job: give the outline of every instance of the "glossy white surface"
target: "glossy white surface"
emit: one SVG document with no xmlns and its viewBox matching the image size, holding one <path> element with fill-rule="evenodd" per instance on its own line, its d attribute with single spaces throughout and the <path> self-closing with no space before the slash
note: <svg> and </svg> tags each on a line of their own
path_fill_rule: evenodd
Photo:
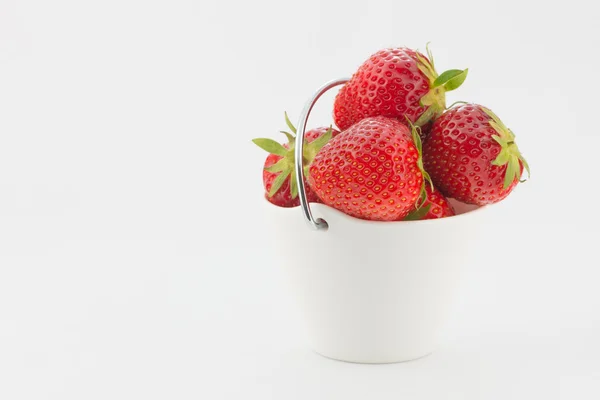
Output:
<svg viewBox="0 0 600 400">
<path fill-rule="evenodd" d="M 456 285 L 464 268 L 469 261 L 469 242 L 480 233 L 478 227 L 485 225 L 488 208 L 479 209 L 450 218 L 411 222 L 381 222 L 365 221 L 351 217 L 322 204 L 310 204 L 314 214 L 326 220 L 329 226 L 327 231 L 313 231 L 308 228 L 298 208 L 290 209 L 275 207 L 265 201 L 265 219 L 270 221 L 271 242 L 275 242 L 277 237 L 288 237 L 294 240 L 282 241 L 278 248 L 283 266 L 289 274 L 289 281 L 303 314 L 312 348 L 321 355 L 338 360 L 365 363 L 388 363 L 412 360 L 428 355 L 435 349 L 448 309 L 454 300 Z M 285 257 L 296 252 L 297 257 Z"/>
</svg>

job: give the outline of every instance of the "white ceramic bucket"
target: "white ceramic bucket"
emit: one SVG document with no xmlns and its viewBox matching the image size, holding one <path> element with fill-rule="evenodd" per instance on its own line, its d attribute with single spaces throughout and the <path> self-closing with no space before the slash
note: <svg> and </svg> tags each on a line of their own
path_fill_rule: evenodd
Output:
<svg viewBox="0 0 600 400">
<path fill-rule="evenodd" d="M 469 251 L 469 238 L 477 234 L 477 225 L 484 223 L 485 208 L 467 210 L 466 206 L 454 203 L 460 215 L 434 220 L 395 222 L 380 222 L 360 220 L 321 204 L 310 204 L 313 212 L 326 220 L 329 226 L 327 230 L 317 231 L 308 229 L 299 208 L 279 208 L 265 201 L 266 212 L 273 232 L 282 240 L 277 241 L 283 266 L 290 275 L 293 290 L 304 315 L 309 338 L 315 352 L 330 358 L 358 363 L 390 363 L 416 359 L 431 353 L 435 347 L 459 279 L 465 253 Z"/>
<path fill-rule="evenodd" d="M 290 274 L 291 282 L 305 316 L 309 336 L 315 351 L 329 358 L 360 363 L 386 363 L 406 361 L 422 357 L 433 351 L 450 304 L 463 262 L 463 257 L 469 250 L 469 238 L 477 234 L 477 226 L 481 226 L 483 211 L 454 202 L 458 216 L 422 221 L 380 222 L 357 219 L 322 204 L 308 204 L 303 180 L 303 141 L 306 124 L 312 108 L 321 95 L 330 89 L 346 82 L 346 78 L 328 82 L 318 90 L 307 103 L 299 120 L 295 146 L 295 161 L 300 208 L 280 208 L 265 201 L 267 220 L 271 224 L 269 232 L 274 232 L 280 239 L 275 246 L 285 267 Z"/>
</svg>

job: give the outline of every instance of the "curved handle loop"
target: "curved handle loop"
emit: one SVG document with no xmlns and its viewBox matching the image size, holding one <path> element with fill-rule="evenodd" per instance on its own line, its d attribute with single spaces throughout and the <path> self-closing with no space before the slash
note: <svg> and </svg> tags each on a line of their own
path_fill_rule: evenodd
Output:
<svg viewBox="0 0 600 400">
<path fill-rule="evenodd" d="M 297 179 L 297 183 L 300 205 L 304 215 L 305 220 L 310 228 L 314 230 L 327 230 L 328 226 L 327 222 L 321 218 L 314 219 L 307 198 L 304 180 L 303 149 L 306 126 L 309 115 L 316 102 L 325 92 L 334 87 L 345 83 L 350 79 L 346 78 L 330 81 L 317 90 L 312 97 L 306 104 L 301 114 L 297 127 L 297 133 L 295 147 L 295 171 Z"/>
</svg>

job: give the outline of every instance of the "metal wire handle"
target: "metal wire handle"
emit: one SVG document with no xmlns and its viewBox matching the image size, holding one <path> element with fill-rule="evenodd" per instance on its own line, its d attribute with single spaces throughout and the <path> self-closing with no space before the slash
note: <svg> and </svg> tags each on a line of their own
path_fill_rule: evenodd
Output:
<svg viewBox="0 0 600 400">
<path fill-rule="evenodd" d="M 314 219 L 307 198 L 304 180 L 303 150 L 305 129 L 311 111 L 316 102 L 325 92 L 334 87 L 346 83 L 349 79 L 343 78 L 330 81 L 317 90 L 306 104 L 301 114 L 297 127 L 297 133 L 295 147 L 295 171 L 297 179 L 297 185 L 300 202 L 300 206 L 303 212 L 305 220 L 310 228 L 314 230 L 327 230 L 328 226 L 327 222 L 321 218 Z"/>
</svg>

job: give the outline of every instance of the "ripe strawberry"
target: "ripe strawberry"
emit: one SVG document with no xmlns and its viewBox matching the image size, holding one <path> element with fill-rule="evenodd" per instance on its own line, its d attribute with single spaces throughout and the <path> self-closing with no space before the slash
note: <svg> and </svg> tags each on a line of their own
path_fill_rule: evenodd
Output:
<svg viewBox="0 0 600 400">
<path fill-rule="evenodd" d="M 431 186 L 426 184 L 426 188 L 427 198 L 420 208 L 416 209 L 406 216 L 403 220 L 407 221 L 410 220 L 421 220 L 442 218 L 455 215 L 455 210 L 451 203 L 436 189 Z"/>
<path fill-rule="evenodd" d="M 364 118 L 375 116 L 393 117 L 405 123 L 407 118 L 417 126 L 422 127 L 440 115 L 446 109 L 445 93 L 459 87 L 466 78 L 468 70 L 449 70 L 439 75 L 435 70 L 433 58 L 427 47 L 428 58 L 416 51 L 403 47 L 380 50 L 371 56 L 342 88 L 337 95 L 334 104 L 334 121 L 342 131 Z"/>
<path fill-rule="evenodd" d="M 422 167 L 420 139 L 416 128 L 411 132 L 407 126 L 394 119 L 383 117 L 372 117 L 361 120 L 334 138 L 318 152 L 311 165 L 308 181 L 312 189 L 324 203 L 354 217 L 371 220 L 392 221 L 404 217 L 414 208 L 417 201 L 424 192 L 424 177 L 428 178 Z"/>
<path fill-rule="evenodd" d="M 258 138 L 253 140 L 254 143 L 271 154 L 266 158 L 263 173 L 263 181 L 267 200 L 276 205 L 283 207 L 293 207 L 299 205 L 296 179 L 297 179 L 294 169 L 295 156 L 294 154 L 296 129 L 285 114 L 286 122 L 292 133 L 281 131 L 288 138 L 288 142 L 282 145 L 271 139 Z M 306 165 L 310 164 L 316 154 L 332 137 L 340 132 L 324 126 L 304 132 L 306 143 L 303 150 Z M 304 178 L 308 202 L 321 202 L 310 189 Z"/>
<path fill-rule="evenodd" d="M 506 198 L 519 181 L 523 167 L 529 172 L 528 164 L 521 154 L 515 142 L 515 136 L 490 109 L 474 104 L 465 104 L 450 109 L 435 121 L 424 147 L 424 164 L 437 188 L 445 195 L 466 203 L 481 205 L 494 203 Z"/>
</svg>

